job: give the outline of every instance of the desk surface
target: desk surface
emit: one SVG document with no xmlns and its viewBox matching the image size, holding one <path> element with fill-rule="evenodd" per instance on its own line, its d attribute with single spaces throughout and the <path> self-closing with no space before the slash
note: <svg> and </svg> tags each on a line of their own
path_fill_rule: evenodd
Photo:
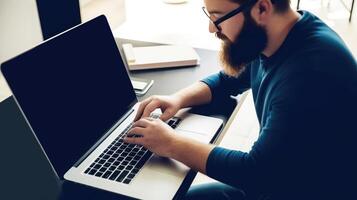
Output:
<svg viewBox="0 0 357 200">
<path fill-rule="evenodd" d="M 9 172 L 9 176 L 3 177 L 3 182 L 12 183 L 16 180 L 20 181 L 24 179 L 28 181 L 16 188 L 16 184 L 10 184 L 10 188 L 4 193 L 0 194 L 0 199 L 5 199 L 16 196 L 16 199 L 26 198 L 37 199 L 51 199 L 59 193 L 68 193 L 72 194 L 76 197 L 84 197 L 107 199 L 114 197 L 113 194 L 95 190 L 76 184 L 68 186 L 66 182 L 64 186 L 60 187 L 52 172 L 50 167 L 36 142 L 23 119 L 12 97 L 0 103 L 0 123 L 8 126 L 2 126 L 1 130 L 4 143 L 1 147 L 1 155 L 8 155 L 4 157 L 13 160 L 13 166 L 4 168 Z M 219 70 L 217 52 L 209 50 L 196 49 L 201 59 L 201 65 L 193 67 L 158 70 L 142 71 L 129 73 L 134 77 L 156 80 L 153 86 L 146 95 L 139 99 L 145 98 L 153 94 L 170 94 L 199 80 Z M 26 166 L 26 173 L 17 172 L 23 170 L 19 162 L 14 159 L 12 155 L 18 157 L 24 154 L 31 164 Z M 151 43 L 123 40 L 116 40 L 119 45 L 124 42 L 130 42 L 137 46 L 152 45 Z M 187 189 L 195 174 L 190 174 L 186 182 L 186 186 L 183 186 L 183 190 Z M 23 188 L 23 192 L 19 192 L 18 188 Z M 25 145 L 18 145 L 20 140 Z M 10 149 L 14 152 L 7 153 Z M 12 146 L 16 146 L 16 148 L 11 148 Z M 2 165 L 1 170 L 5 167 Z M 36 179 L 36 175 L 40 176 Z M 36 189 L 29 189 L 30 188 L 38 188 Z"/>
<path fill-rule="evenodd" d="M 145 96 L 140 98 L 141 99 L 150 96 L 154 94 L 171 94 L 211 74 L 216 73 L 220 70 L 219 64 L 218 55 L 216 51 L 201 49 L 196 49 L 197 52 L 200 58 L 200 64 L 201 65 L 197 66 L 174 68 L 159 69 L 140 71 L 134 71 L 130 72 L 130 76 L 139 78 L 152 79 L 156 82 L 154 84 Z M 155 43 L 142 42 L 138 41 L 133 42 L 132 40 L 116 39 L 117 45 L 122 53 L 122 43 L 132 43 L 134 47 L 137 46 L 146 46 L 155 45 Z"/>
</svg>

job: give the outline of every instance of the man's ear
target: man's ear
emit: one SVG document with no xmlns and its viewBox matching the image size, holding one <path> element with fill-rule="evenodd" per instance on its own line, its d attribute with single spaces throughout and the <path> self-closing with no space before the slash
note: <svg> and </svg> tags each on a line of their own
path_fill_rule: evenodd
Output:
<svg viewBox="0 0 357 200">
<path fill-rule="evenodd" d="M 251 14 L 253 18 L 259 25 L 265 25 L 266 23 L 273 11 L 273 5 L 271 1 L 272 0 L 258 0 L 256 4 L 253 7 L 251 11 Z"/>
</svg>

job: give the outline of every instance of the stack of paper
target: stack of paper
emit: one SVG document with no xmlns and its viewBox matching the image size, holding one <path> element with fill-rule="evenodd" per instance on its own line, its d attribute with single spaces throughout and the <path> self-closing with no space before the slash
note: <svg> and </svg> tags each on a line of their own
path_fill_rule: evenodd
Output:
<svg viewBox="0 0 357 200">
<path fill-rule="evenodd" d="M 195 50 L 191 47 L 175 45 L 165 45 L 142 47 L 134 47 L 130 44 L 124 44 L 123 47 L 124 53 L 130 70 L 138 70 L 159 68 L 174 67 L 191 66 L 195 66 L 199 64 L 199 57 Z"/>
</svg>

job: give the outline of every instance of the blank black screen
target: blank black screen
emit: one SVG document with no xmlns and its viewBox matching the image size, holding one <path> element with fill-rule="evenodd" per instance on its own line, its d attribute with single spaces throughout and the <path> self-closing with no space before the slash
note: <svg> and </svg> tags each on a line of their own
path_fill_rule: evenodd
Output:
<svg viewBox="0 0 357 200">
<path fill-rule="evenodd" d="M 95 19 L 58 36 L 5 63 L 1 67 L 4 75 L 18 102 L 45 151 L 59 176 L 63 177 L 64 173 L 125 113 L 137 100 L 125 67 L 108 24 L 103 15 Z"/>
</svg>

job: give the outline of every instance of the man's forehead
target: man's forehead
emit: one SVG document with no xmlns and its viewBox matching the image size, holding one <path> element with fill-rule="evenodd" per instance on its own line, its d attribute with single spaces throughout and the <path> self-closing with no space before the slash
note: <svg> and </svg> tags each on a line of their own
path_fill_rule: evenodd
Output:
<svg viewBox="0 0 357 200">
<path fill-rule="evenodd" d="M 211 13 L 211 14 L 214 13 L 220 14 L 218 13 L 224 13 L 228 11 L 226 10 L 230 10 L 239 6 L 239 4 L 231 0 L 204 0 L 205 8 L 206 6 L 207 11 Z"/>
</svg>

